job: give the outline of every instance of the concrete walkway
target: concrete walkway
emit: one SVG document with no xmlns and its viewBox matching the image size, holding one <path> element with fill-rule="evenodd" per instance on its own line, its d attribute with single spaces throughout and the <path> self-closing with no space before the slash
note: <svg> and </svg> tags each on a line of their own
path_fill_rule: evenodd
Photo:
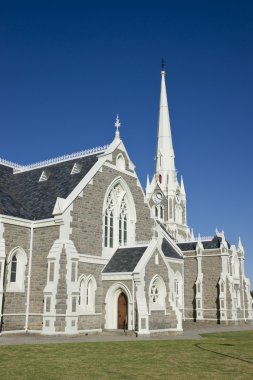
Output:
<svg viewBox="0 0 253 380">
<path fill-rule="evenodd" d="M 159 334 L 148 337 L 136 337 L 132 335 L 123 335 L 116 333 L 108 332 L 97 334 L 85 334 L 69 336 L 48 336 L 37 334 L 30 334 L 20 333 L 16 334 L 6 333 L 0 335 L 0 345 L 9 345 L 32 344 L 42 344 L 65 343 L 92 342 L 105 342 L 128 341 L 151 340 L 173 340 L 196 339 L 202 339 L 199 334 L 219 332 L 240 331 L 245 331 L 249 330 L 253 331 L 253 325 L 233 326 L 221 326 L 217 325 L 211 327 L 187 328 L 181 333 Z"/>
</svg>

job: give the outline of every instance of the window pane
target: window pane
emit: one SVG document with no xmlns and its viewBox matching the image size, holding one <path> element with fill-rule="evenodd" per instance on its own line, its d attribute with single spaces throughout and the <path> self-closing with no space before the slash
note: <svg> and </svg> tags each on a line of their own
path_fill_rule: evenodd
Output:
<svg viewBox="0 0 253 380">
<path fill-rule="evenodd" d="M 17 259 L 15 254 L 12 259 L 11 268 L 11 275 L 10 282 L 16 282 L 16 277 L 17 263 Z"/>
</svg>

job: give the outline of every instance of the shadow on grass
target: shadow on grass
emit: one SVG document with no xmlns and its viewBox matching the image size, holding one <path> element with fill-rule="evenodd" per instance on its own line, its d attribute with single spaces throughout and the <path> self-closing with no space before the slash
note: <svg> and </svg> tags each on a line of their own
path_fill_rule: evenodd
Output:
<svg viewBox="0 0 253 380">
<path fill-rule="evenodd" d="M 208 345 L 212 344 L 220 347 L 221 346 L 235 346 L 234 344 L 218 343 L 196 343 L 195 346 L 196 347 L 202 350 L 204 350 L 218 355 L 230 358 L 241 361 L 241 362 L 245 362 L 253 365 L 253 362 L 246 359 L 239 358 L 235 356 L 219 352 L 216 351 L 206 347 L 203 347 L 203 345 Z"/>
</svg>

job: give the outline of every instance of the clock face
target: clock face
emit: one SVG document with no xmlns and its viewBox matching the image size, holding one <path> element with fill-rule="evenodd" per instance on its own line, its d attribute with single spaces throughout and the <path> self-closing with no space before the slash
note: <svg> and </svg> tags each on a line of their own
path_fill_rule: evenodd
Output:
<svg viewBox="0 0 253 380">
<path fill-rule="evenodd" d="M 160 203 L 163 197 L 162 193 L 160 192 L 156 192 L 153 196 L 153 201 L 156 203 Z"/>
</svg>

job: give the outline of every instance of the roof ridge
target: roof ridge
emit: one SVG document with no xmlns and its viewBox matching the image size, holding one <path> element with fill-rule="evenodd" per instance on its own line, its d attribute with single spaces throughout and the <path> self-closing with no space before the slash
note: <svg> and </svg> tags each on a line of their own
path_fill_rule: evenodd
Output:
<svg viewBox="0 0 253 380">
<path fill-rule="evenodd" d="M 105 151 L 109 146 L 111 144 L 107 144 L 107 145 L 100 146 L 93 148 L 91 148 L 77 152 L 60 156 L 46 160 L 41 161 L 31 164 L 26 165 L 12 164 L 13 169 L 14 173 L 18 173 L 34 169 L 40 168 L 62 162 L 70 160 L 76 158 L 80 158 L 88 156 L 93 154 L 96 153 Z"/>
</svg>

